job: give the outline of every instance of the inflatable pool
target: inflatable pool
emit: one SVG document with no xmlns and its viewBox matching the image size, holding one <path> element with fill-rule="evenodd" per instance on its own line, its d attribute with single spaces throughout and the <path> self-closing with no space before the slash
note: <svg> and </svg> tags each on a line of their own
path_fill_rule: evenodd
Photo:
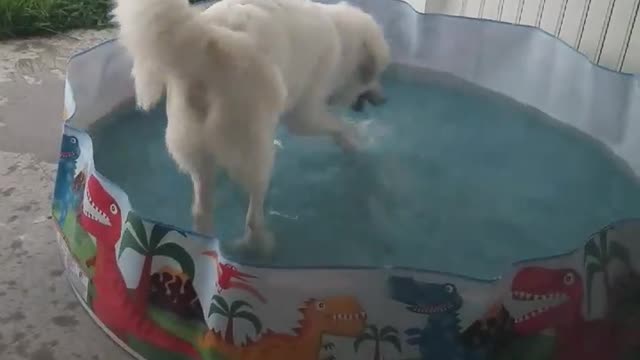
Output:
<svg viewBox="0 0 640 360">
<path fill-rule="evenodd" d="M 352 1 L 377 17 L 390 41 L 394 63 L 382 80 L 390 102 L 363 114 L 341 113 L 358 125 L 365 145 L 360 154 L 345 156 L 323 139 L 299 139 L 280 131 L 274 142 L 278 155 L 267 207 L 268 221 L 278 240 L 275 256 L 269 262 L 232 253 L 225 246 L 242 231 L 245 198 L 222 174 L 216 196 L 216 238 L 205 237 L 191 231 L 189 179 L 175 168 L 164 147 L 163 135 L 166 119 L 162 105 L 147 115 L 135 110 L 130 58 L 114 40 L 74 56 L 69 62 L 65 93 L 65 123 L 52 209 L 65 266 L 73 290 L 97 323 L 119 344 L 139 359 L 267 360 L 366 359 L 479 359 L 634 359 L 640 357 L 640 165 L 640 81 L 635 76 L 613 72 L 597 66 L 560 41 L 537 29 L 488 21 L 416 13 L 406 3 L 390 0 Z"/>
</svg>

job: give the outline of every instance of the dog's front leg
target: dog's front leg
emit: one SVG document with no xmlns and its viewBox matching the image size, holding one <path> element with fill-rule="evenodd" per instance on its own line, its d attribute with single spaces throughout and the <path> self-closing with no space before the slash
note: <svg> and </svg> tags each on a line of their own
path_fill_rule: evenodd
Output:
<svg viewBox="0 0 640 360">
<path fill-rule="evenodd" d="M 346 152 L 351 152 L 358 149 L 358 135 L 356 129 L 350 124 L 330 113 L 324 104 L 316 102 L 303 103 L 292 112 L 290 117 L 285 120 L 288 130 L 297 135 L 306 136 L 310 136 L 327 135 L 331 136 L 335 143 L 339 146 Z"/>
<path fill-rule="evenodd" d="M 359 143 L 357 139 L 357 133 L 354 127 L 349 124 L 343 123 L 343 127 L 338 131 L 332 133 L 333 141 L 345 152 L 353 152 L 357 151 L 359 147 Z"/>
</svg>

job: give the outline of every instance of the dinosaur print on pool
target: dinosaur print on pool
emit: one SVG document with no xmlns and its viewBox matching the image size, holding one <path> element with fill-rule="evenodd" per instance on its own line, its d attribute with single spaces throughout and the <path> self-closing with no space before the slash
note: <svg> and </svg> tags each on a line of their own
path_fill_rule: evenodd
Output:
<svg viewBox="0 0 640 360">
<path fill-rule="evenodd" d="M 95 176 L 90 176 L 87 182 L 84 199 L 82 206 L 82 212 L 78 215 L 81 226 L 96 239 L 96 252 L 95 259 L 87 262 L 95 264 L 95 271 L 92 279 L 96 293 L 91 304 L 94 312 L 101 321 L 117 336 L 126 341 L 128 335 L 165 351 L 182 354 L 192 359 L 199 359 L 198 354 L 191 344 L 165 331 L 148 318 L 144 309 L 139 308 L 129 295 L 127 287 L 116 260 L 116 246 L 121 236 L 123 215 L 118 204 Z"/>
<path fill-rule="evenodd" d="M 224 356 L 226 360 L 317 360 L 323 348 L 323 335 L 356 338 L 365 330 L 367 314 L 356 299 L 350 296 L 335 296 L 323 299 L 308 299 L 299 310 L 302 315 L 298 328 L 294 329 L 294 334 L 283 334 L 270 331 L 265 333 L 255 342 L 251 342 L 244 346 L 236 346 L 225 341 L 223 336 L 212 330 L 206 333 L 199 341 L 201 347 L 210 349 L 214 349 Z"/>
<path fill-rule="evenodd" d="M 248 283 L 248 279 L 256 279 L 257 277 L 253 275 L 239 271 L 234 265 L 221 262 L 218 253 L 215 251 L 206 251 L 201 254 L 211 257 L 215 263 L 217 276 L 216 285 L 217 290 L 220 294 L 225 290 L 231 289 L 233 288 L 245 291 L 255 297 L 263 303 L 268 302 L 261 293 Z"/>
<path fill-rule="evenodd" d="M 409 277 L 392 276 L 388 280 L 388 289 L 391 299 L 406 305 L 407 310 L 428 317 L 427 322 L 423 328 L 411 328 L 404 331 L 408 337 L 406 341 L 409 346 L 418 346 L 422 360 L 450 360 L 454 359 L 467 360 L 479 360 L 484 359 L 484 350 L 466 348 L 460 337 L 460 323 L 458 312 L 462 306 L 462 298 L 453 284 L 448 283 L 444 284 L 421 282 Z"/>
<path fill-rule="evenodd" d="M 204 323 L 203 314 L 203 310 L 197 294 L 193 286 L 193 280 L 186 274 L 182 271 L 169 266 L 165 266 L 158 271 L 152 274 L 150 281 L 149 298 L 149 302 L 159 308 L 167 310 L 185 319 Z"/>
<path fill-rule="evenodd" d="M 61 227 L 64 224 L 69 208 L 75 208 L 79 196 L 74 192 L 74 188 L 76 167 L 76 163 L 80 156 L 81 152 L 79 140 L 76 136 L 63 134 L 60 154 L 55 185 L 53 197 L 53 205 L 58 214 L 58 223 Z"/>
<path fill-rule="evenodd" d="M 523 268 L 516 273 L 511 284 L 512 308 L 518 303 L 528 305 L 524 313 L 512 314 L 515 319 L 514 329 L 517 334 L 525 336 L 535 334 L 548 329 L 553 329 L 556 337 L 552 360 L 589 360 L 618 359 L 623 349 L 634 336 L 622 333 L 609 319 L 586 320 L 583 316 L 583 301 L 584 291 L 581 276 L 574 269 L 552 269 L 533 266 Z"/>
</svg>

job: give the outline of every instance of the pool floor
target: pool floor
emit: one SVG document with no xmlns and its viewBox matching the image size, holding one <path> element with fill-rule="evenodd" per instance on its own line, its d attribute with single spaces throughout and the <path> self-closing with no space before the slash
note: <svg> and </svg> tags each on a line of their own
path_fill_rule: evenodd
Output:
<svg viewBox="0 0 640 360">
<path fill-rule="evenodd" d="M 267 219 L 279 242 L 274 261 L 277 265 L 304 266 L 351 265 L 356 266 L 397 265 L 459 273 L 479 277 L 499 276 L 514 260 L 552 255 L 573 249 L 583 243 L 589 234 L 612 221 L 640 215 L 640 186 L 624 166 L 598 144 L 535 111 L 488 93 L 476 93 L 388 76 L 384 83 L 389 102 L 384 106 L 367 110 L 364 114 L 344 114 L 358 124 L 365 137 L 365 148 L 358 155 L 345 156 L 327 139 L 295 138 L 281 130 L 274 174 L 267 201 Z M 143 216 L 187 228 L 191 227 L 190 205 L 192 197 L 189 177 L 178 172 L 164 145 L 165 114 L 163 106 L 146 115 L 129 108 L 102 120 L 91 129 L 97 169 L 128 192 L 132 204 Z M 215 195 L 217 236 L 225 242 L 241 235 L 247 199 L 237 187 L 221 176 Z"/>
</svg>

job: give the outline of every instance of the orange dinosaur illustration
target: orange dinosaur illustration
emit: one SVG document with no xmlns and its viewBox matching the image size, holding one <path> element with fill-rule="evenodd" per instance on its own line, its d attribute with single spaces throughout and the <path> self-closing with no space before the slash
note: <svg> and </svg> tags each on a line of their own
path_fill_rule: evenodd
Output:
<svg viewBox="0 0 640 360">
<path fill-rule="evenodd" d="M 213 331 L 209 331 L 198 340 L 200 347 L 214 349 L 228 360 L 281 360 L 285 359 L 308 360 L 317 360 L 322 347 L 322 339 L 324 335 L 351 337 L 356 337 L 364 331 L 367 317 L 366 313 L 355 298 L 348 296 L 337 296 L 319 300 L 313 299 L 307 300 L 299 310 L 303 316 L 299 323 L 299 327 L 293 330 L 295 334 L 282 334 L 269 331 L 256 341 L 241 347 L 227 344 L 221 335 Z"/>
<path fill-rule="evenodd" d="M 249 278 L 257 278 L 256 276 L 241 272 L 234 266 L 230 264 L 225 264 L 220 261 L 218 254 L 214 251 L 206 251 L 202 254 L 211 257 L 216 265 L 217 275 L 217 282 L 216 284 L 218 292 L 229 289 L 234 288 L 243 290 L 251 294 L 263 303 L 266 303 L 266 299 L 253 287 L 247 283 Z M 237 279 L 237 281 L 233 281 L 233 279 Z"/>
</svg>

